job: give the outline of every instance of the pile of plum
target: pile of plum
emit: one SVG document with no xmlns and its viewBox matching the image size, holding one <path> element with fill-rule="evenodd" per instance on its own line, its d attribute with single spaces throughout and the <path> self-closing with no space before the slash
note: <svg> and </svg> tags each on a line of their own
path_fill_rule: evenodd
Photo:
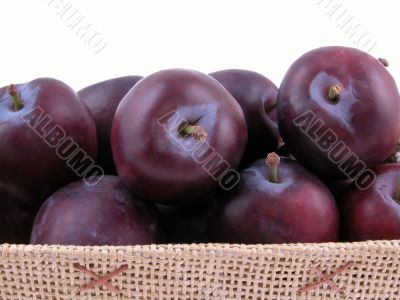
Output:
<svg viewBox="0 0 400 300">
<path fill-rule="evenodd" d="M 0 243 L 60 244 L 65 245 L 129 245 L 159 243 L 225 242 L 230 243 L 281 243 L 355 241 L 375 239 L 400 239 L 400 166 L 397 162 L 400 136 L 400 96 L 394 80 L 387 70 L 388 63 L 356 49 L 336 46 L 316 49 L 301 56 L 288 70 L 279 88 L 264 76 L 251 71 L 233 69 L 220 71 L 207 75 L 193 70 L 173 69 L 160 71 L 146 77 L 128 76 L 108 80 L 87 87 L 77 93 L 61 81 L 49 78 L 40 78 L 25 84 L 11 84 L 0 89 Z"/>
</svg>

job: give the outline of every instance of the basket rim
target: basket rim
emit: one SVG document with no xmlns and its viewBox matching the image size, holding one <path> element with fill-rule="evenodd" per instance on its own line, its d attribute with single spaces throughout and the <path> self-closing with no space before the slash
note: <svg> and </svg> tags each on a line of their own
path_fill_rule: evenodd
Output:
<svg viewBox="0 0 400 300">
<path fill-rule="evenodd" d="M 222 255 L 245 256 L 257 254 L 284 256 L 286 252 L 295 255 L 306 255 L 315 256 L 327 254 L 328 255 L 340 253 L 347 254 L 361 254 L 366 252 L 387 253 L 399 252 L 400 248 L 400 240 L 379 240 L 377 241 L 327 243 L 307 243 L 285 244 L 229 244 L 217 243 L 195 244 L 157 244 L 143 245 L 121 246 L 85 246 L 63 245 L 0 244 L 0 259 L 9 257 L 20 256 L 34 256 L 45 253 L 51 255 L 59 256 L 57 255 L 67 256 L 73 253 L 74 255 L 86 257 L 92 253 L 96 253 L 102 255 L 127 255 L 144 254 L 142 255 L 173 256 L 190 255 L 205 256 Z"/>
</svg>

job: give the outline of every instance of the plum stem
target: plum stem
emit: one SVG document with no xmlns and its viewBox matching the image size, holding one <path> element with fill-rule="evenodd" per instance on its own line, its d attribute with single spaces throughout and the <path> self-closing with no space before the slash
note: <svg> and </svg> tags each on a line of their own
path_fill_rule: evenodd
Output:
<svg viewBox="0 0 400 300">
<path fill-rule="evenodd" d="M 192 125 L 187 122 L 185 122 L 180 125 L 178 130 L 180 134 L 182 137 L 186 138 L 190 136 L 197 140 L 198 140 L 202 143 L 206 141 L 207 137 L 208 136 L 206 131 L 200 126 L 196 125 Z"/>
<path fill-rule="evenodd" d="M 280 159 L 279 155 L 274 152 L 272 152 L 268 154 L 266 159 L 266 163 L 270 170 L 270 174 L 268 180 L 271 182 L 275 183 L 279 183 L 278 174 L 278 168 L 280 163 Z"/>
<path fill-rule="evenodd" d="M 342 86 L 339 84 L 334 84 L 336 85 L 332 85 L 328 90 L 328 100 L 332 103 L 336 104 L 339 100 L 340 98 L 340 94 L 342 90 Z"/>
<path fill-rule="evenodd" d="M 24 103 L 20 96 L 16 87 L 14 84 L 10 84 L 8 88 L 8 93 L 11 97 L 13 102 L 13 109 L 14 111 L 18 111 L 22 109 L 24 107 Z"/>
<path fill-rule="evenodd" d="M 389 65 L 389 61 L 387 59 L 383 58 L 378 58 L 379 62 L 381 62 L 384 67 L 388 67 Z"/>
<path fill-rule="evenodd" d="M 274 110 L 276 108 L 277 104 L 275 101 L 274 103 L 270 103 L 266 106 L 265 111 L 267 114 L 268 114 Z"/>
</svg>

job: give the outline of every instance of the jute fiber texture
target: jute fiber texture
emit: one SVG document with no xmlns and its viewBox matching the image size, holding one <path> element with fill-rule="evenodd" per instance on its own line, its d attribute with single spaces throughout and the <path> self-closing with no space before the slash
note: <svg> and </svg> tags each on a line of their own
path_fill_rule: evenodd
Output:
<svg viewBox="0 0 400 300">
<path fill-rule="evenodd" d="M 202 244 L 184 245 L 158 245 L 115 247 L 37 246 L 0 244 L 0 299 L 134 299 L 175 300 L 204 299 L 208 300 L 249 299 L 363 299 L 400 299 L 400 241 L 377 241 L 375 242 L 309 244 L 259 245 Z"/>
</svg>

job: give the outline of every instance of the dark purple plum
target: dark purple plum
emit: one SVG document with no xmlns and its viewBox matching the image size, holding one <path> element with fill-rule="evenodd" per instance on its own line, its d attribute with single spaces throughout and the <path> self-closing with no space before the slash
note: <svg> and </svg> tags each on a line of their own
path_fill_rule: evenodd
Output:
<svg viewBox="0 0 400 300">
<path fill-rule="evenodd" d="M 241 181 L 236 188 L 228 192 L 221 192 L 216 198 L 217 202 L 211 216 L 209 229 L 210 237 L 214 242 L 245 243 L 249 244 L 258 243 L 302 243 L 333 242 L 338 240 L 339 226 L 339 216 L 335 202 L 327 187 L 316 177 L 296 162 L 287 158 L 282 158 L 279 166 L 279 156 L 274 153 L 270 153 L 267 158 L 268 168 L 264 158 L 256 161 L 241 172 Z"/>
<path fill-rule="evenodd" d="M 228 69 L 209 74 L 220 82 L 231 94 L 237 101 L 240 105 L 244 113 L 248 130 L 248 140 L 247 147 L 239 168 L 243 167 L 266 155 L 266 153 L 277 150 L 279 137 L 276 112 L 276 105 L 278 90 L 274 83 L 264 76 L 258 73 L 251 71 L 236 69 Z"/>
<path fill-rule="evenodd" d="M 375 168 L 376 180 L 372 186 L 365 190 L 360 190 L 357 186 L 353 186 L 352 189 L 343 195 L 342 224 L 342 232 L 345 240 L 350 241 L 381 240 L 385 240 L 400 239 L 400 164 L 384 164 Z"/>
<path fill-rule="evenodd" d="M 97 162 L 104 170 L 106 174 L 116 174 L 112 156 L 110 141 L 110 136 L 113 118 L 118 105 L 127 92 L 143 77 L 139 76 L 126 76 L 107 80 L 89 86 L 83 89 L 78 92 L 79 97 L 86 103 L 94 118 L 97 127 L 98 149 Z"/>
<path fill-rule="evenodd" d="M 400 135 L 400 96 L 394 80 L 382 63 L 368 54 L 356 49 L 336 46 L 319 48 L 309 52 L 300 57 L 288 70 L 279 89 L 277 107 L 279 130 L 290 151 L 298 161 L 322 177 L 336 179 L 364 180 L 369 183 L 367 179 L 372 178 L 370 172 L 365 172 L 365 168 L 372 168 L 386 159 L 393 150 Z"/>
<path fill-rule="evenodd" d="M 243 113 L 239 105 L 220 83 L 211 77 L 196 71 L 180 69 L 172 69 L 158 72 L 141 80 L 131 89 L 118 106 L 114 119 L 111 136 L 111 143 L 115 165 L 121 179 L 138 197 L 169 205 L 186 205 L 203 199 L 216 188 L 229 172 L 239 164 L 245 149 L 247 140 L 247 130 Z"/>
<path fill-rule="evenodd" d="M 34 224 L 31 237 L 31 244 L 91 245 L 129 245 L 158 243 L 163 239 L 155 208 L 135 197 L 125 188 L 119 178 L 115 176 L 104 176 L 95 186 L 89 186 L 82 180 L 72 183 L 61 189 L 48 198 L 39 211 Z"/>
<path fill-rule="evenodd" d="M 74 180 L 88 168 L 91 162 L 90 157 L 95 159 L 97 151 L 97 141 L 95 123 L 88 109 L 75 92 L 63 82 L 49 78 L 40 78 L 25 84 L 11 85 L 7 87 L 0 88 L 0 139 L 2 144 L 0 148 L 0 184 L 13 196 L 30 205 L 37 205 L 43 202 L 47 197 L 61 186 Z"/>
</svg>

